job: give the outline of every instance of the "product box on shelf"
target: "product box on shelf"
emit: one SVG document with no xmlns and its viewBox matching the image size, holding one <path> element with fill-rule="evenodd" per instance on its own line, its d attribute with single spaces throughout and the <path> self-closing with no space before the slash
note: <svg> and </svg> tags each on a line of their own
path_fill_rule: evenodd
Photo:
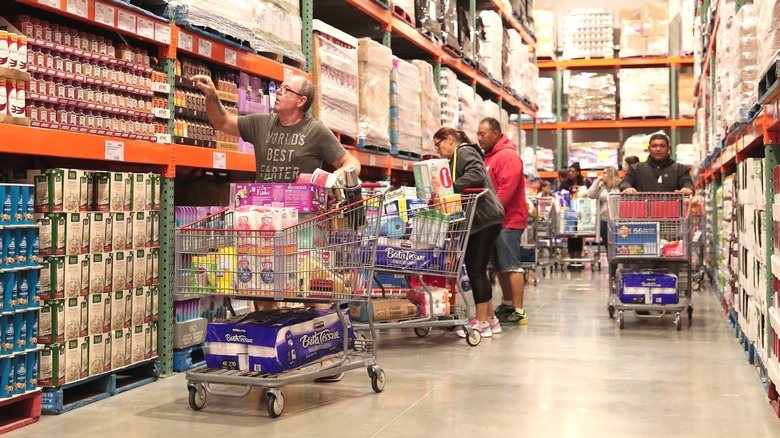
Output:
<svg viewBox="0 0 780 438">
<path fill-rule="evenodd" d="M 88 303 L 84 296 L 83 297 L 69 298 L 64 300 L 64 321 L 65 335 L 64 340 L 67 341 L 88 335 L 87 334 L 87 321 Z"/>
<path fill-rule="evenodd" d="M 38 341 L 42 344 L 50 344 L 65 341 L 65 305 L 64 300 L 51 300 L 45 302 L 40 310 L 39 329 Z M 5 326 L 6 321 L 4 317 L 3 322 Z"/>
<path fill-rule="evenodd" d="M 173 344 L 175 349 L 182 349 L 197 345 L 205 341 L 206 337 L 206 332 L 208 324 L 207 320 L 203 318 L 198 318 L 196 319 L 179 323 L 174 323 L 173 332 Z"/>
<path fill-rule="evenodd" d="M 92 179 L 93 189 L 93 210 L 101 212 L 120 212 L 125 211 L 126 199 L 131 194 L 126 192 L 130 185 L 126 174 L 119 172 L 95 172 Z"/>
<path fill-rule="evenodd" d="M 230 208 L 248 205 L 293 208 L 297 209 L 299 213 L 319 213 L 327 209 L 327 193 L 325 187 L 307 183 L 242 183 L 238 184 L 231 184 L 230 195 Z"/>
<path fill-rule="evenodd" d="M 373 316 L 374 321 L 381 321 L 413 318 L 419 315 L 419 309 L 415 304 L 406 299 L 379 299 L 368 302 L 356 302 L 349 304 L 350 315 L 353 320 L 361 322 L 369 322 L 369 311 Z"/>
<path fill-rule="evenodd" d="M 131 339 L 132 345 L 131 349 L 132 353 L 131 358 L 131 363 L 135 363 L 143 361 L 145 357 L 146 345 L 146 335 L 143 324 L 132 326 L 132 332 Z"/>
<path fill-rule="evenodd" d="M 66 383 L 66 350 L 65 343 L 61 342 L 44 345 L 44 349 L 40 351 L 39 362 L 38 382 L 41 386 L 48 387 L 57 387 Z"/>
<path fill-rule="evenodd" d="M 108 305 L 109 312 L 108 313 L 110 318 L 110 305 L 109 294 L 100 293 L 91 295 L 88 298 L 88 316 L 89 320 L 88 327 L 88 334 L 89 336 L 105 333 L 110 331 L 110 319 L 106 320 L 106 310 Z"/>
<path fill-rule="evenodd" d="M 94 376 L 110 371 L 111 367 L 110 361 L 111 353 L 111 348 L 110 333 L 101 334 L 103 333 L 90 336 L 89 353 L 89 375 Z"/>
<path fill-rule="evenodd" d="M 308 308 L 304 309 L 279 309 L 257 312 L 234 318 L 223 323 L 211 323 L 208 327 L 205 352 L 207 365 L 212 368 L 222 368 L 246 370 L 270 373 L 278 373 L 297 368 L 343 351 L 344 336 L 351 340 L 354 336 L 351 324 L 347 326 L 346 332 L 334 310 L 329 309 Z"/>
<path fill-rule="evenodd" d="M 113 330 L 111 334 L 112 337 L 110 361 L 112 369 L 118 369 L 123 367 L 126 365 L 125 360 L 126 336 L 128 335 L 125 329 L 121 329 Z"/>
</svg>

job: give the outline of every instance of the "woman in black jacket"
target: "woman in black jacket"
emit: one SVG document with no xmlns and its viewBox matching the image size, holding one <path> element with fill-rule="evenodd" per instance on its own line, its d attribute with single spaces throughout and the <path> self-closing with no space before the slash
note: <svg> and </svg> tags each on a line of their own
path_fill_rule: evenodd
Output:
<svg viewBox="0 0 780 438">
<path fill-rule="evenodd" d="M 568 175 L 561 185 L 560 190 L 566 190 L 572 193 L 572 197 L 578 191 L 580 187 L 589 188 L 591 181 L 582 176 L 579 162 L 573 162 L 568 169 Z M 582 258 L 583 246 L 583 238 L 571 237 L 567 241 L 567 246 L 569 254 L 569 258 L 577 259 Z"/>
<path fill-rule="evenodd" d="M 449 159 L 455 192 L 462 193 L 464 189 L 475 188 L 488 190 L 478 198 L 464 260 L 471 284 L 476 308 L 476 319 L 471 321 L 471 326 L 485 338 L 501 331 L 500 324 L 494 313 L 492 305 L 492 286 L 487 275 L 487 266 L 491 256 L 495 242 L 501 232 L 504 215 L 504 210 L 494 190 L 484 163 L 484 154 L 479 146 L 471 142 L 465 133 L 445 126 L 434 134 L 434 143 L 441 157 Z M 457 330 L 457 334 L 462 337 L 466 336 L 464 330 Z"/>
</svg>

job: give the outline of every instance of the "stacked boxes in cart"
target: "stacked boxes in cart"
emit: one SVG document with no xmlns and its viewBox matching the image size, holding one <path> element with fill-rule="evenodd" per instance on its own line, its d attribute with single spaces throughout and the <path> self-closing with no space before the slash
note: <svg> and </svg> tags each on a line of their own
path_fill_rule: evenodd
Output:
<svg viewBox="0 0 780 438">
<path fill-rule="evenodd" d="M 767 312 L 767 263 L 772 261 L 766 259 L 766 206 L 764 169 L 765 161 L 761 158 L 749 158 L 737 164 L 735 188 L 737 202 L 736 217 L 739 241 L 738 250 L 738 288 L 735 306 L 740 326 L 746 337 L 753 342 L 761 358 L 767 358 L 766 320 Z"/>
<path fill-rule="evenodd" d="M 41 306 L 38 340 L 41 345 L 38 379 L 40 386 L 57 386 L 156 357 L 158 290 L 160 176 L 153 174 L 106 172 L 93 172 L 71 169 L 51 169 L 43 171 L 12 172 L 8 179 L 33 184 L 32 199 L 35 221 L 40 227 L 39 251 L 41 260 L 39 283 Z"/>
<path fill-rule="evenodd" d="M 0 384 L 0 399 L 4 399 L 36 389 L 38 376 L 37 364 L 38 334 L 38 319 L 41 302 L 39 286 L 40 271 L 39 258 L 39 231 L 34 222 L 33 213 L 34 189 L 32 185 L 20 184 L 1 184 L 0 189 L 0 200 L 2 200 L 2 212 L 0 216 L 0 246 L 2 250 L 2 257 L 0 261 L 0 292 L 2 296 L 0 303 Z"/>
</svg>

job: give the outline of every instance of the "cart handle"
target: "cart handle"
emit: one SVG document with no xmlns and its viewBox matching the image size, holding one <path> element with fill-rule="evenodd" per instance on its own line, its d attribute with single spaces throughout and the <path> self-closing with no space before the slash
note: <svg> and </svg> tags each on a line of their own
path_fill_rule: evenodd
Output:
<svg viewBox="0 0 780 438">
<path fill-rule="evenodd" d="M 485 191 L 487 189 L 483 188 L 466 188 L 461 192 L 464 194 L 479 194 Z"/>
</svg>

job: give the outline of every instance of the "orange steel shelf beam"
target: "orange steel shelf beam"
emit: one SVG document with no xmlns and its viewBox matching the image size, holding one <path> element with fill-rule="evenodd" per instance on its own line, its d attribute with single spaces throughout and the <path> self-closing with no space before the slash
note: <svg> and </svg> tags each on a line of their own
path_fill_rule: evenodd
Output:
<svg viewBox="0 0 780 438">
<path fill-rule="evenodd" d="M 538 65 L 540 69 L 581 69 L 604 68 L 643 67 L 674 66 L 693 65 L 695 59 L 691 56 L 683 57 L 658 57 L 634 58 L 585 59 L 561 60 L 549 60 L 539 61 Z"/>
<path fill-rule="evenodd" d="M 209 168 L 214 169 L 214 158 L 215 154 L 225 154 L 225 170 L 255 172 L 256 168 L 256 163 L 254 154 L 220 150 L 191 146 L 175 145 L 175 157 L 176 165 L 180 167 Z"/>
<path fill-rule="evenodd" d="M 538 130 L 562 130 L 585 129 L 632 129 L 655 128 L 676 128 L 693 127 L 696 121 L 692 119 L 679 119 L 675 120 L 661 119 L 644 120 L 586 121 L 561 122 L 555 123 L 543 123 L 538 125 Z"/>
<path fill-rule="evenodd" d="M 514 15 L 510 7 L 509 9 L 504 2 L 500 0 L 492 0 L 492 2 L 498 11 L 511 26 L 519 33 L 526 44 L 532 48 L 534 52 L 536 48 L 536 42 L 532 38 L 529 33 L 525 30 L 520 22 Z"/>
<path fill-rule="evenodd" d="M 3 140 L 0 144 L 0 153 L 31 155 L 106 161 L 106 142 L 120 142 L 124 144 L 124 162 L 141 164 L 164 165 L 169 165 L 171 160 L 171 145 L 86 134 L 5 124 L 0 124 L 0 136 Z"/>
</svg>

